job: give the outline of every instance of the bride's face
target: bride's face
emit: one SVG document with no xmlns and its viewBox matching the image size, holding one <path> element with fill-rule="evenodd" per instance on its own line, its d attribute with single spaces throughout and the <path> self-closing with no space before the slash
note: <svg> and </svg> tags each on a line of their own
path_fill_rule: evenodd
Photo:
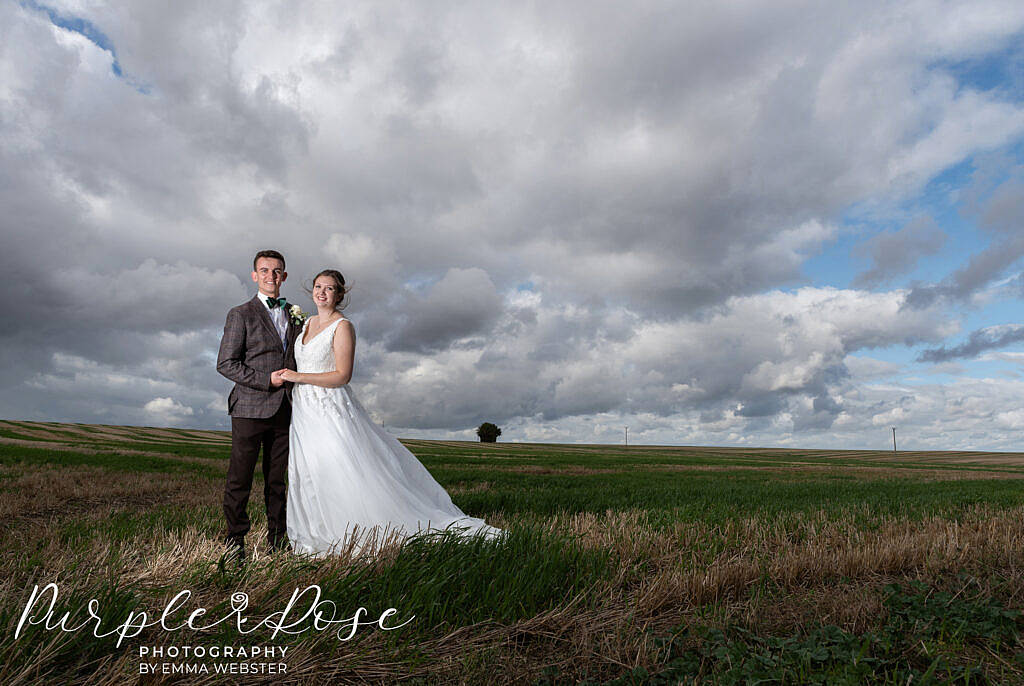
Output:
<svg viewBox="0 0 1024 686">
<path fill-rule="evenodd" d="M 338 289 L 336 281 L 331 276 L 321 276 L 316 279 L 312 288 L 314 302 L 319 306 L 327 308 L 333 308 L 337 303 L 339 299 Z"/>
</svg>

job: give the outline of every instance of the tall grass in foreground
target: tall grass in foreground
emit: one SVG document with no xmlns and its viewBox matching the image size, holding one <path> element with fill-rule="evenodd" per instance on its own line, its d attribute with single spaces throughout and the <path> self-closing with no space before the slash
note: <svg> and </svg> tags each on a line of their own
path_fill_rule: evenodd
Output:
<svg viewBox="0 0 1024 686">
<path fill-rule="evenodd" d="M 181 616 L 198 607 L 206 607 L 210 618 L 231 615 L 230 596 L 241 591 L 248 595 L 250 625 L 286 607 L 293 593 L 315 584 L 338 610 L 339 621 L 364 606 L 373 619 L 390 607 L 398 610 L 391 624 L 409 623 L 390 634 L 365 630 L 349 643 L 337 639 L 349 626 L 282 636 L 275 642 L 300 648 L 294 652 L 329 659 L 341 650 L 348 652 L 384 642 L 399 654 L 416 659 L 418 642 L 439 638 L 466 624 L 501 624 L 527 620 L 560 607 L 567 598 L 584 598 L 609 574 L 610 558 L 606 551 L 587 548 L 556 533 L 529 526 L 515 527 L 498 540 L 460 539 L 453 531 L 414 536 L 401 545 L 394 541 L 373 555 L 343 556 L 319 560 L 303 556 L 264 554 L 238 570 L 217 563 L 218 543 L 193 530 L 168 529 L 159 545 L 140 556 L 137 539 L 95 538 L 85 554 L 68 553 L 46 565 L 58 569 L 75 569 L 77 574 L 57 581 L 61 591 L 56 613 L 71 612 L 71 627 L 85 620 L 88 600 L 98 599 L 103 633 L 117 626 L 131 612 L 147 612 L 155 618 L 175 593 L 187 588 L 195 594 Z M 0 625 L 6 629 L 0 644 L 0 683 L 30 683 L 49 674 L 86 677 L 100 664 L 122 657 L 127 648 L 115 646 L 116 638 L 97 639 L 87 630 L 67 634 L 28 624 L 17 641 L 13 637 L 27 597 L 15 601 L 22 584 L 8 582 L 3 588 Z M 129 645 L 196 644 L 233 645 L 240 640 L 235 624 L 225 623 L 208 632 L 171 634 L 152 628 L 131 641 Z M 302 617 L 312 604 L 312 594 L 306 593 L 295 607 L 292 617 Z M 147 571 L 134 578 L 124 573 L 133 564 Z M 249 641 L 269 641 L 269 630 L 254 635 Z M 180 556 L 166 556 L 169 547 Z"/>
<path fill-rule="evenodd" d="M 37 683 L 49 674 L 69 683 L 94 683 L 138 672 L 137 645 L 238 644 L 238 633 L 226 627 L 197 635 L 149 630 L 122 647 L 84 635 L 61 635 L 36 628 L 16 642 L 11 637 L 30 585 L 54 579 L 61 587 L 61 607 L 72 610 L 97 597 L 111 624 L 133 610 L 158 610 L 183 587 L 195 592 L 188 608 L 203 606 L 215 617 L 227 612 L 231 593 L 247 592 L 253 621 L 283 608 L 293 591 L 317 583 L 343 616 L 365 606 L 373 619 L 389 606 L 398 609 L 393 624 L 416 618 L 396 632 L 365 630 L 346 643 L 329 630 L 279 638 L 275 643 L 292 646 L 288 663 L 292 677 L 384 681 L 418 676 L 424 683 L 518 681 L 604 681 L 679 672 L 683 656 L 705 676 L 735 684 L 719 654 L 763 655 L 785 665 L 783 646 L 814 646 L 841 656 L 856 638 L 891 666 L 924 672 L 922 655 L 906 653 L 906 646 L 880 650 L 893 615 L 887 584 L 921 582 L 920 595 L 966 599 L 983 608 L 1019 607 L 1023 590 L 1019 560 L 1024 538 L 1024 509 L 974 508 L 964 518 L 886 519 L 870 532 L 820 513 L 775 523 L 751 519 L 719 525 L 680 521 L 670 530 L 649 527 L 642 512 L 564 515 L 539 524 L 514 525 L 505 541 L 459 541 L 449 536 L 420 537 L 372 555 L 321 559 L 258 553 L 252 563 L 236 571 L 217 566 L 218 542 L 209 532 L 192 528 L 145 529 L 144 537 L 114 540 L 101 536 L 82 541 L 74 549 L 52 550 L 31 571 L 19 566 L 1 587 L 0 683 Z M 993 614 L 975 614 L 942 603 L 925 623 L 946 613 L 951 619 L 921 647 L 936 665 L 933 675 L 982 674 L 991 683 L 1013 683 L 1020 675 L 1016 655 L 1021 652 L 1017 614 L 1004 623 L 999 643 L 978 641 Z M 912 618 L 912 604 L 899 610 Z"/>
<path fill-rule="evenodd" d="M 600 447 L 500 446 L 414 442 L 432 471 L 464 510 L 510 532 L 506 540 L 457 540 L 449 535 L 419 536 L 402 545 L 385 541 L 373 555 L 348 552 L 324 559 L 270 554 L 257 544 L 266 533 L 262 507 L 253 504 L 252 561 L 239 571 L 219 564 L 224 462 L 215 457 L 222 434 L 200 435 L 196 453 L 189 454 L 190 434 L 140 429 L 65 427 L 6 423 L 17 438 L 0 438 L 0 510 L 10 524 L 0 531 L 0 683 L 120 683 L 138 680 L 139 646 L 269 643 L 289 646 L 287 675 L 262 678 L 281 683 L 722 683 L 1024 683 L 1020 610 L 1024 603 L 1024 486 L 1020 464 L 976 465 L 931 462 L 902 466 L 845 456 L 841 464 L 816 455 L 791 452 L 652 450 L 601 452 Z M 269 638 L 260 631 L 250 641 L 225 625 L 203 632 L 148 630 L 117 648 L 112 640 L 31 628 L 17 641 L 12 634 L 33 584 L 60 586 L 59 609 L 79 612 L 95 597 L 105 624 L 115 624 L 132 611 L 158 612 L 179 590 L 193 591 L 186 608 L 205 607 L 212 618 L 228 612 L 232 593 L 246 593 L 253 622 L 283 608 L 294 591 L 316 584 L 344 617 L 365 606 L 371 620 L 391 606 L 399 611 L 388 624 L 412 621 L 391 633 L 364 627 L 348 642 L 328 630 Z M 188 683 L 235 683 L 237 676 L 189 676 Z M 295 611 L 300 616 L 310 601 L 304 595 Z M 150 677 L 153 684 L 181 677 Z"/>
</svg>

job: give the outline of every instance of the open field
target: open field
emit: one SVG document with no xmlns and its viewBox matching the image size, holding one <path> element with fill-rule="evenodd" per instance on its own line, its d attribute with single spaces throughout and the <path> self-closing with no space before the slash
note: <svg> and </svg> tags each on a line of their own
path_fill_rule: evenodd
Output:
<svg viewBox="0 0 1024 686">
<path fill-rule="evenodd" d="M 222 488 L 230 442 L 225 432 L 0 421 L 0 509 L 4 515 L 0 553 L 0 683 L 237 683 L 240 677 L 213 673 L 214 658 L 179 661 L 210 665 L 209 674 L 140 675 L 140 647 L 272 645 L 287 646 L 286 674 L 247 675 L 245 682 L 320 683 L 755 683 L 1024 683 L 1024 454 L 608 446 L 405 441 L 465 511 L 511 532 L 503 542 L 462 542 L 443 536 L 382 545 L 378 555 L 314 560 L 257 550 L 242 571 L 219 566 Z M 373 621 L 388 607 L 398 610 L 391 624 L 409 623 L 390 632 L 364 627 L 349 641 L 340 640 L 335 629 L 269 637 L 267 629 L 245 636 L 229 621 L 202 632 L 151 627 L 115 646 L 118 637 L 95 638 L 90 628 L 70 633 L 29 624 L 14 636 L 32 587 L 52 582 L 61 589 L 57 609 L 84 619 L 88 600 L 97 598 L 102 627 L 108 632 L 135 610 L 155 615 L 182 589 L 192 593 L 176 623 L 200 606 L 214 619 L 231 614 L 230 595 L 246 592 L 251 624 L 286 607 L 293 592 L 316 583 L 346 618 L 363 606 Z M 265 529 L 259 474 L 249 509 L 255 525 L 250 550 Z"/>
</svg>

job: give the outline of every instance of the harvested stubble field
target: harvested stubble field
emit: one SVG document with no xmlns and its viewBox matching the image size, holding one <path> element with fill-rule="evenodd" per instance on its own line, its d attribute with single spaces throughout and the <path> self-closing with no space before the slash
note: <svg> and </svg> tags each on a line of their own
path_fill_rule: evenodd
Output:
<svg viewBox="0 0 1024 686">
<path fill-rule="evenodd" d="M 0 593 L 0 683 L 392 683 L 950 683 L 1024 683 L 1024 585 L 1024 454 L 839 451 L 772 449 L 512 444 L 406 441 L 463 510 L 511 532 L 503 541 L 467 542 L 443 536 L 384 543 L 376 554 L 315 560 L 257 549 L 241 571 L 220 565 L 221 497 L 230 437 L 222 432 L 0 421 L 0 508 L 4 516 Z M 91 627 L 72 633 L 28 624 L 14 637 L 32 588 L 53 582 L 59 586 L 58 610 L 81 620 L 90 599 L 97 599 L 104 632 L 136 611 L 158 616 L 170 599 L 186 588 L 192 595 L 177 619 L 202 606 L 212 619 L 229 615 L 231 594 L 246 592 L 251 623 L 284 608 L 293 592 L 315 583 L 345 618 L 362 606 L 373 621 L 388 607 L 398 609 L 392 624 L 413 620 L 393 632 L 364 627 L 348 642 L 326 629 L 269 638 L 264 629 L 245 636 L 227 622 L 201 632 L 150 627 L 121 643 L 92 636 Z M 208 667 L 206 672 L 140 676 L 140 647 L 278 645 L 287 647 L 286 674 L 218 675 L 211 658 L 176 661 Z M 249 547 L 266 531 L 258 475 L 250 510 L 255 524 Z"/>
</svg>

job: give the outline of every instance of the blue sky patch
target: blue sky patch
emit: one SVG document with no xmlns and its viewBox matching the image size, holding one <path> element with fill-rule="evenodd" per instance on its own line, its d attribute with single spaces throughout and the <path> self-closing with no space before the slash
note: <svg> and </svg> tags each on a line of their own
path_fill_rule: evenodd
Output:
<svg viewBox="0 0 1024 686">
<path fill-rule="evenodd" d="M 111 55 L 111 70 L 114 75 L 122 79 L 138 92 L 145 95 L 150 94 L 151 90 L 149 86 L 135 81 L 124 74 L 112 41 L 94 24 L 88 20 L 78 17 L 61 15 L 56 9 L 38 3 L 33 0 L 21 0 L 21 6 L 36 11 L 45 13 L 52 23 L 58 27 L 81 35 L 97 46 Z"/>
</svg>

